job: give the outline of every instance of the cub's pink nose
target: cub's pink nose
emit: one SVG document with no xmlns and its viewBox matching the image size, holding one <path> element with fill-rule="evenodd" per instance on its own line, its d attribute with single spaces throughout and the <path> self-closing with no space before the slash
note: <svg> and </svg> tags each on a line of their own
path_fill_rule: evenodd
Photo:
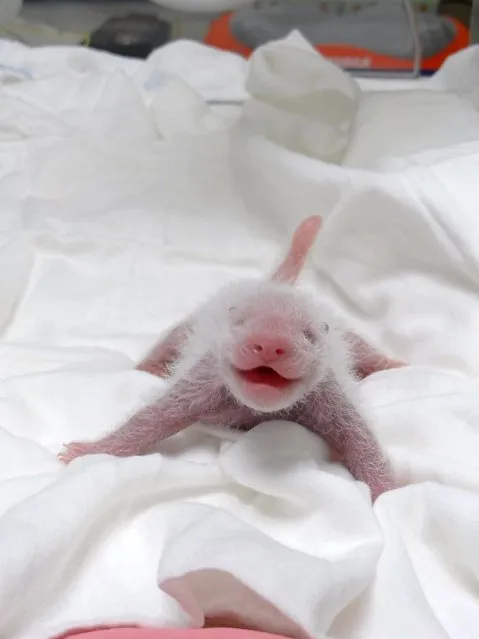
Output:
<svg viewBox="0 0 479 639">
<path fill-rule="evenodd" d="M 278 335 L 252 334 L 248 339 L 245 345 L 245 349 L 266 363 L 271 363 L 276 361 L 291 354 L 292 350 L 292 346 L 291 342 L 286 336 Z"/>
</svg>

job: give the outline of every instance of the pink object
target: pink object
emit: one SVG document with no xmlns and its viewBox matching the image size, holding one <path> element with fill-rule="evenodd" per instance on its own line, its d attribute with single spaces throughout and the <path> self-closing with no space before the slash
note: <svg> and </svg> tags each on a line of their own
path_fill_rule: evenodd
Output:
<svg viewBox="0 0 479 639">
<path fill-rule="evenodd" d="M 281 639 L 280 635 L 275 635 L 247 630 L 239 629 L 222 628 L 200 629 L 158 629 L 127 627 L 116 627 L 111 628 L 71 631 L 53 639 L 170 639 Z"/>
<path fill-rule="evenodd" d="M 296 230 L 289 253 L 270 281 L 249 281 L 231 284 L 203 305 L 188 321 L 171 385 L 157 401 L 136 413 L 120 428 L 96 442 L 71 442 L 58 457 L 66 463 L 84 454 L 105 454 L 128 456 L 147 454 L 155 451 L 160 441 L 199 421 L 237 429 L 249 429 L 268 419 L 294 421 L 322 437 L 348 468 L 354 477 L 370 486 L 373 499 L 395 487 L 390 467 L 360 411 L 352 376 L 350 356 L 362 356 L 365 369 L 381 359 L 363 340 L 343 332 L 324 302 L 317 302 L 291 285 L 297 278 L 319 230 L 321 217 L 306 219 Z"/>
</svg>

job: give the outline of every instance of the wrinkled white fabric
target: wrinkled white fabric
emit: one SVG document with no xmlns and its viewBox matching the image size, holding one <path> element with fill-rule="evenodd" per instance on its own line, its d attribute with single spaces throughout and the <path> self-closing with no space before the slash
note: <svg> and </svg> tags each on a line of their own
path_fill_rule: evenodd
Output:
<svg viewBox="0 0 479 639">
<path fill-rule="evenodd" d="M 296 35 L 258 51 L 252 63 L 187 41 L 171 44 L 141 63 L 80 49 L 28 49 L 13 43 L 0 43 L 0 329 L 0 635 L 13 639 L 46 639 L 70 627 L 128 622 L 162 626 L 198 626 L 211 617 L 242 619 L 243 623 L 297 637 L 349 639 L 478 639 L 479 611 L 477 592 L 479 516 L 479 311 L 478 48 L 454 56 L 434 79 L 386 92 L 380 82 L 357 83 L 320 58 Z M 167 383 L 132 369 L 160 334 L 221 284 L 233 279 L 270 272 L 299 219 L 318 212 L 327 219 L 302 285 L 313 293 L 330 297 L 345 321 L 390 354 L 408 359 L 412 366 L 371 376 L 360 387 L 372 426 L 391 460 L 401 487 L 371 504 L 367 489 L 329 459 L 322 441 L 293 423 L 269 422 L 243 435 L 197 425 L 163 443 L 161 453 L 140 458 L 85 457 L 65 468 L 54 457 L 64 441 L 95 438 L 118 425 L 136 408 L 162 391 Z M 211 101 L 244 99 L 249 89 L 255 98 L 244 110 L 210 105 Z"/>
</svg>

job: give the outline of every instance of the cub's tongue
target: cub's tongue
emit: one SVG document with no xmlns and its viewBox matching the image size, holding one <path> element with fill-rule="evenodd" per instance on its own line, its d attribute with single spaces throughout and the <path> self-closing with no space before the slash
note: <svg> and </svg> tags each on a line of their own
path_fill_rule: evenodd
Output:
<svg viewBox="0 0 479 639">
<path fill-rule="evenodd" d="M 291 384 L 293 381 L 283 377 L 273 369 L 265 366 L 261 366 L 247 371 L 239 371 L 239 373 L 246 382 L 253 384 L 260 384 L 267 385 L 272 387 L 281 388 L 285 387 Z"/>
</svg>

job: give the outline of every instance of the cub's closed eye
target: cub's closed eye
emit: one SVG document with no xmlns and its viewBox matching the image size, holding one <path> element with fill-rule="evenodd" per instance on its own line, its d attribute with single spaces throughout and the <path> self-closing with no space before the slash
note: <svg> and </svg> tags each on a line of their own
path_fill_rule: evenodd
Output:
<svg viewBox="0 0 479 639">
<path fill-rule="evenodd" d="M 307 329 L 302 332 L 307 340 L 312 343 L 315 343 L 316 339 L 316 337 L 314 333 L 311 330 Z"/>
<path fill-rule="evenodd" d="M 328 333 L 329 329 L 329 325 L 326 323 L 322 323 L 321 326 L 321 331 L 325 333 Z"/>
<path fill-rule="evenodd" d="M 244 319 L 241 317 L 237 317 L 233 318 L 234 323 L 236 326 L 240 326 L 244 324 Z M 237 307 L 233 306 L 229 308 L 229 312 L 233 312 L 237 311 Z"/>
</svg>

